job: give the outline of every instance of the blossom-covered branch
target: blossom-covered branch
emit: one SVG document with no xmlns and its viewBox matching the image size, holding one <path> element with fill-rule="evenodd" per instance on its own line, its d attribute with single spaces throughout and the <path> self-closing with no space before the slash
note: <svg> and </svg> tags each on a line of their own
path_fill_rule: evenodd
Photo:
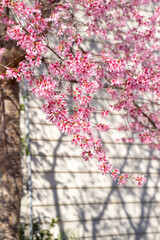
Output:
<svg viewBox="0 0 160 240">
<path fill-rule="evenodd" d="M 114 169 L 107 156 L 101 140 L 95 136 L 95 132 L 107 131 L 111 130 L 106 119 L 110 114 L 109 108 L 115 111 L 125 110 L 127 118 L 131 119 L 128 129 L 139 133 L 139 137 L 142 143 L 150 144 L 151 147 L 160 149 L 160 121 L 159 117 L 160 111 L 159 105 L 160 87 L 160 56 L 157 54 L 160 50 L 160 45 L 158 35 L 159 31 L 157 27 L 160 23 L 160 7 L 158 7 L 158 1 L 143 0 L 125 1 L 110 0 L 106 1 L 100 0 L 92 0 L 52 1 L 48 2 L 50 6 L 49 14 L 44 13 L 41 3 L 34 2 L 29 6 L 22 1 L 1 0 L 0 11 L 0 19 L 3 24 L 7 26 L 5 40 L 13 39 L 25 52 L 25 60 L 21 61 L 17 69 L 6 66 L 6 72 L 0 75 L 2 79 L 15 78 L 20 81 L 25 77 L 33 93 L 46 101 L 42 108 L 46 113 L 47 119 L 57 126 L 62 132 L 73 136 L 72 144 L 77 145 L 82 149 L 82 157 L 87 161 L 95 158 L 98 162 L 98 169 L 104 174 L 110 173 L 113 180 L 118 181 L 118 184 L 125 184 L 129 178 L 129 174 L 120 174 L 120 170 L 116 168 Z M 94 96 L 101 91 L 105 92 L 107 97 L 113 100 L 113 104 L 106 104 L 106 109 L 98 109 L 101 113 L 101 122 L 95 123 L 90 120 L 92 116 L 97 110 L 92 103 Z M 154 13 L 148 17 L 143 14 L 139 7 L 149 4 L 154 4 Z M 100 42 L 100 48 L 97 52 L 94 49 L 88 50 L 85 46 L 86 41 Z M 43 59 L 47 59 L 45 66 L 46 70 L 42 75 L 36 76 L 34 71 L 44 64 Z M 133 178 L 141 187 L 146 178 L 137 176 Z M 11 11 L 10 17 L 4 16 L 6 7 Z M 144 103 L 140 99 L 149 99 Z M 151 104 L 155 101 L 156 105 Z"/>
</svg>

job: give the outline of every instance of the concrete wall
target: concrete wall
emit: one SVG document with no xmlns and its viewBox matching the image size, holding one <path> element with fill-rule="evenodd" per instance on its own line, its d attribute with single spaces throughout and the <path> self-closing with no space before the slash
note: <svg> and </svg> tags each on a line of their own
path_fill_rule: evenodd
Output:
<svg viewBox="0 0 160 240">
<path fill-rule="evenodd" d="M 61 231 L 69 231 L 78 235 L 77 239 L 110 240 L 160 240 L 160 232 L 159 228 L 160 220 L 160 168 L 159 153 L 150 151 L 148 147 L 136 140 L 134 144 L 124 143 L 122 141 L 116 142 L 116 138 L 128 137 L 132 137 L 131 132 L 122 133 L 117 130 L 119 124 L 125 121 L 122 117 L 124 113 L 113 113 L 109 118 L 107 123 L 112 124 L 110 133 L 100 134 L 109 157 L 114 166 L 118 167 L 125 173 L 131 173 L 131 175 L 144 175 L 148 177 L 145 186 L 140 189 L 130 180 L 125 187 L 118 186 L 111 180 L 110 176 L 102 176 L 98 171 L 95 162 L 85 162 L 80 156 L 80 149 L 70 144 L 70 137 L 60 133 L 53 125 L 45 120 L 45 114 L 43 114 L 40 107 L 42 102 L 31 95 L 29 103 L 30 133 L 32 166 L 33 200 L 33 210 L 34 216 L 38 216 L 43 224 L 48 224 L 52 218 L 59 216 L 60 220 L 59 227 Z M 23 162 L 24 176 L 24 197 L 22 203 L 22 216 L 28 218 L 29 213 L 28 202 L 27 177 L 27 167 L 25 158 Z M 95 103 L 100 108 L 108 107 L 108 100 L 104 94 L 96 96 Z M 101 43 L 91 41 L 87 41 L 84 47 L 87 50 L 91 50 L 96 52 L 101 49 Z M 94 114 L 94 121 L 99 120 L 99 113 Z M 144 9 L 144 14 L 150 14 L 150 9 Z M 22 112 L 22 131 L 25 132 L 23 128 L 24 114 Z M 158 157 L 156 160 L 153 155 Z"/>
<path fill-rule="evenodd" d="M 80 156 L 80 149 L 70 144 L 70 137 L 61 134 L 55 127 L 45 120 L 45 116 L 40 109 L 41 102 L 31 95 L 29 104 L 30 130 L 32 169 L 33 197 L 33 214 L 41 219 L 42 223 L 49 223 L 51 218 L 59 216 L 60 220 L 60 230 L 75 232 L 79 239 L 124 239 L 129 239 L 160 240 L 160 234 L 159 226 L 160 220 L 160 209 L 159 205 L 160 193 L 160 164 L 159 159 L 152 158 L 156 153 L 151 152 L 145 145 L 139 143 L 138 141 L 131 145 L 121 141 L 117 142 L 114 140 L 126 135 L 116 130 L 119 123 L 124 121 L 121 117 L 113 113 L 109 120 L 112 125 L 112 129 L 110 133 L 102 134 L 103 142 L 112 163 L 124 172 L 128 172 L 132 174 L 139 174 L 147 176 L 147 181 L 144 187 L 140 189 L 131 181 L 124 187 L 118 186 L 111 180 L 110 176 L 103 176 L 97 171 L 96 162 L 85 162 Z M 24 198 L 22 204 L 22 215 L 26 217 L 29 213 L 27 196 L 27 173 L 26 164 L 23 164 L 25 173 L 24 184 Z M 95 102 L 100 105 L 108 104 L 104 97 L 98 97 Z M 98 118 L 98 112 L 94 119 Z M 131 136 L 127 132 L 126 136 Z"/>
</svg>

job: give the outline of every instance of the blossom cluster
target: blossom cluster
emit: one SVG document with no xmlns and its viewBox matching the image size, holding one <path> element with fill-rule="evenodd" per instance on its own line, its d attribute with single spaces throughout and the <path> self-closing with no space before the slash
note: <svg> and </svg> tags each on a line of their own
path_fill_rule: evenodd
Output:
<svg viewBox="0 0 160 240">
<path fill-rule="evenodd" d="M 130 130 L 138 134 L 140 140 L 143 144 L 147 144 L 154 149 L 160 149 L 160 107 L 160 58 L 157 53 L 160 49 L 158 38 L 159 29 L 155 27 L 160 24 L 160 7 L 155 7 L 155 10 L 150 18 L 142 15 L 138 7 L 142 5 L 153 4 L 153 1 L 149 0 L 120 1 L 116 0 L 112 1 L 94 0 L 50 1 L 47 17 L 41 4 L 34 2 L 28 7 L 23 1 L 1 0 L 0 7 L 0 21 L 7 26 L 6 35 L 6 42 L 10 39 L 16 41 L 18 46 L 25 51 L 25 60 L 21 61 L 17 69 L 6 66 L 6 72 L 0 77 L 8 79 L 15 78 L 20 81 L 24 78 L 28 81 L 31 91 L 39 97 L 44 99 L 44 103 L 42 107 L 46 114 L 48 120 L 57 126 L 59 130 L 66 134 L 72 135 L 72 144 L 79 146 L 82 150 L 82 158 L 86 161 L 95 158 L 98 162 L 98 168 L 103 175 L 110 174 L 112 179 L 121 185 L 126 183 L 129 178 L 129 174 L 121 174 L 119 169 L 113 167 L 107 156 L 101 140 L 95 136 L 95 132 L 109 132 L 110 126 L 108 119 L 112 111 L 125 111 L 124 118 L 130 121 L 128 126 L 121 126 L 121 130 Z M 97 93 L 105 93 L 106 98 L 111 99 L 112 103 L 106 104 L 106 109 L 101 109 L 92 105 L 94 97 Z M 86 39 L 92 41 L 94 38 L 99 41 L 101 46 L 99 50 L 95 53 L 94 49 L 89 51 L 85 46 Z M 133 178 L 137 183 L 140 188 L 147 178 L 138 176 Z M 94 122 L 92 116 L 97 112 L 102 114 L 99 122 Z M 123 138 L 122 141 L 129 144 L 134 143 L 134 138 Z M 5 13 L 6 6 L 14 15 L 9 17 Z M 4 49 L 0 49 L 0 59 L 3 54 Z M 41 75 L 41 66 L 44 70 Z M 36 74 L 38 69 L 40 74 Z M 104 121 L 102 124 L 102 117 Z"/>
</svg>

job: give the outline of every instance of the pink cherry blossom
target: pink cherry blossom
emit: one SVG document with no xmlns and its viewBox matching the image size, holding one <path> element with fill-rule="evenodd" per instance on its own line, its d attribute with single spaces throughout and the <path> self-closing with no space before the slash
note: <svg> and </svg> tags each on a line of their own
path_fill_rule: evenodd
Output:
<svg viewBox="0 0 160 240">
<path fill-rule="evenodd" d="M 139 176 L 135 177 L 132 178 L 137 182 L 138 182 L 138 187 L 142 187 L 142 186 L 145 182 L 146 181 L 146 177 L 142 176 L 141 177 Z"/>
<path fill-rule="evenodd" d="M 16 69 L 9 66 L 3 66 L 7 70 L 0 76 L 2 80 L 16 78 L 20 83 L 25 77 L 31 91 L 38 97 L 43 99 L 44 103 L 42 107 L 47 119 L 55 125 L 62 132 L 71 136 L 73 144 L 81 149 L 84 160 L 88 161 L 93 158 L 98 161 L 98 168 L 104 175 L 109 173 L 112 179 L 116 181 L 121 185 L 126 183 L 129 176 L 128 174 L 121 174 L 119 169 L 113 167 L 107 155 L 101 139 L 96 136 L 103 132 L 109 132 L 112 127 L 112 121 L 107 121 L 112 114 L 118 115 L 122 112 L 122 123 L 118 129 L 125 132 L 129 131 L 140 140 L 141 144 L 147 144 L 150 148 L 160 150 L 160 80 L 160 58 L 157 54 L 160 50 L 159 38 L 160 10 L 159 6 L 155 4 L 151 17 L 142 16 L 139 7 L 150 4 L 150 0 L 119 1 L 87 0 L 60 1 L 50 5 L 52 10 L 46 17 L 42 10 L 42 5 L 37 2 L 31 6 L 22 1 L 14 1 L 2 0 L 0 7 L 0 22 L 6 25 L 5 41 L 14 40 L 25 52 L 25 58 L 21 61 Z M 93 38 L 98 41 L 97 50 L 87 48 L 86 42 L 92 42 Z M 131 137 L 122 137 L 121 142 L 132 144 L 136 141 Z M 138 186 L 142 186 L 147 178 L 138 176 L 134 180 L 138 182 Z M 95 104 L 95 98 L 102 95 L 104 100 L 103 107 L 100 103 Z M 6 7 L 13 12 L 12 17 L 4 16 Z M 80 8 L 83 15 L 84 21 L 78 17 Z M 5 49 L 0 49 L 0 59 L 4 53 Z M 135 21 L 132 26 L 130 20 Z M 158 4 L 158 0 L 153 1 Z"/>
</svg>

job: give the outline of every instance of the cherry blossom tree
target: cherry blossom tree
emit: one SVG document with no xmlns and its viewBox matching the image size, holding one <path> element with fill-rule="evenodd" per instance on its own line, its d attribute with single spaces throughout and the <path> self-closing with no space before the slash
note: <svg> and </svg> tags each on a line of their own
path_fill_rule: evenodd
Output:
<svg viewBox="0 0 160 240">
<path fill-rule="evenodd" d="M 153 149 L 160 149 L 160 99 L 160 59 L 159 55 L 160 45 L 159 39 L 160 9 L 158 0 L 76 0 L 68 1 L 62 0 L 56 1 L 52 0 L 46 1 L 32 1 L 25 3 L 24 1 L 0 0 L 0 20 L 4 27 L 2 39 L 6 43 L 16 43 L 17 52 L 21 53 L 15 57 L 17 64 L 13 66 L 9 60 L 7 64 L 1 61 L 1 88 L 5 89 L 8 83 L 13 81 L 20 82 L 26 79 L 30 89 L 35 95 L 44 100 L 42 108 L 48 120 L 58 127 L 61 132 L 72 136 L 72 143 L 82 149 L 82 158 L 86 161 L 96 159 L 98 168 L 103 175 L 110 174 L 112 179 L 121 185 L 126 183 L 130 178 L 128 174 L 121 174 L 119 169 L 114 168 L 108 157 L 101 140 L 97 136 L 97 132 L 103 132 L 110 131 L 111 125 L 108 120 L 111 111 L 124 111 L 129 125 L 120 126 L 119 130 L 124 131 L 128 130 L 135 133 L 142 143 Z M 102 110 L 92 104 L 94 97 L 97 93 L 102 93 L 113 101 L 110 105 L 107 101 Z M 87 49 L 84 44 L 89 40 L 98 41 L 102 47 L 97 51 Z M 141 187 L 146 178 L 142 176 L 131 177 Z M 95 112 L 99 112 L 101 117 L 98 123 L 94 121 L 92 117 Z M 148 17 L 142 9 L 149 6 L 152 10 Z M 6 50 L 5 45 L 0 50 L 2 60 Z M 134 142 L 133 138 L 122 138 L 124 142 Z M 44 71 L 41 75 L 39 70 L 43 66 Z"/>
</svg>

